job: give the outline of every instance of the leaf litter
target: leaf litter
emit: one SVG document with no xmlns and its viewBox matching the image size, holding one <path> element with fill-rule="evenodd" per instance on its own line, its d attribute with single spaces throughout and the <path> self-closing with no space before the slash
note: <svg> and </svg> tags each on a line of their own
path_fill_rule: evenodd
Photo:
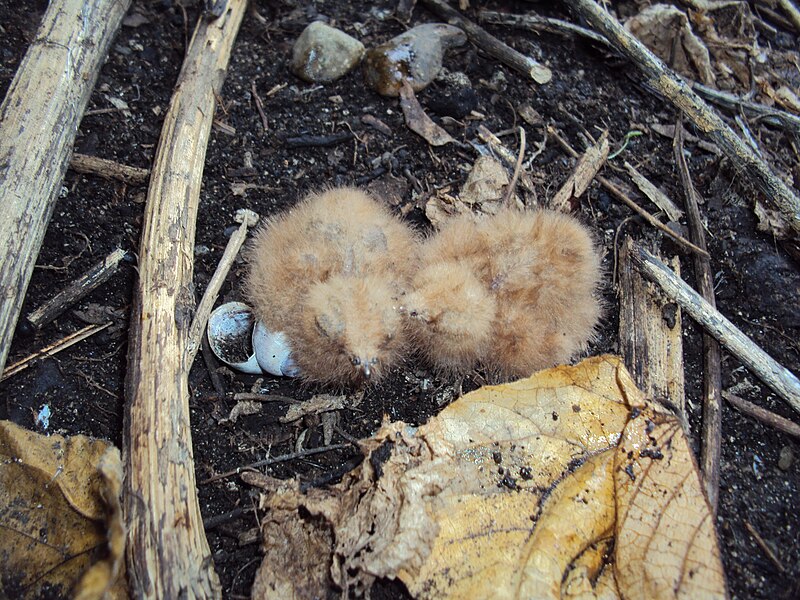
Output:
<svg viewBox="0 0 800 600">
<path fill-rule="evenodd" d="M 248 477 L 249 482 L 264 488 L 260 506 L 268 512 L 262 524 L 265 556 L 257 575 L 253 598 L 266 598 L 279 589 L 284 598 L 324 595 L 331 581 L 348 595 L 365 593 L 376 578 L 399 578 L 415 598 L 516 598 L 597 595 L 632 598 L 726 597 L 726 586 L 710 508 L 704 497 L 697 468 L 677 417 L 644 398 L 617 357 L 599 356 L 576 365 L 553 368 L 514 383 L 484 387 L 461 398 L 418 429 L 402 422 L 387 423 L 361 446 L 367 459 L 335 486 L 301 492 L 297 481 L 277 482 L 270 477 Z"/>
</svg>

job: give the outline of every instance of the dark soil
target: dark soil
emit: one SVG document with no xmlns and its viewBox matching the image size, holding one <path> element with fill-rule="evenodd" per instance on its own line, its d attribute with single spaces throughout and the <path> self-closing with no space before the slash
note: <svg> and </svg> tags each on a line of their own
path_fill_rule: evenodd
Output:
<svg viewBox="0 0 800 600">
<path fill-rule="evenodd" d="M 293 204 L 308 191 L 328 184 L 359 184 L 376 190 L 419 229 L 427 228 L 423 203 L 436 189 L 449 184 L 457 192 L 476 156 L 468 146 L 433 148 L 405 127 L 398 102 L 366 89 L 359 71 L 326 86 L 303 84 L 286 68 L 292 43 L 309 20 L 323 14 L 370 46 L 403 32 L 404 25 L 391 16 L 394 2 L 274 2 L 256 1 L 238 36 L 216 118 L 227 127 L 215 126 L 209 145 L 196 235 L 195 290 L 198 301 L 224 249 L 236 209 L 246 207 L 265 217 Z M 527 102 L 580 149 L 584 129 L 595 137 L 606 127 L 615 146 L 635 127 L 648 133 L 633 140 L 623 153 L 680 204 L 682 193 L 674 168 L 672 141 L 653 132 L 647 125 L 676 123 L 673 107 L 644 88 L 634 66 L 582 40 L 490 27 L 497 36 L 548 64 L 555 74 L 552 83 L 537 87 L 469 45 L 448 54 L 446 68 L 469 76 L 483 121 L 464 120 L 448 129 L 461 143 L 474 138 L 477 123 L 497 133 L 523 124 L 530 148 L 543 138 L 543 127 L 525 124 L 513 108 Z M 800 468 L 796 458 L 785 470 L 777 467 L 780 453 L 800 454 L 798 441 L 742 415 L 727 405 L 723 409 L 723 438 L 718 529 L 731 595 L 736 598 L 790 598 L 800 596 Z M 689 143 L 691 173 L 703 197 L 719 309 L 772 356 L 796 373 L 800 372 L 800 269 L 770 236 L 757 232 L 752 203 L 757 193 L 720 158 Z M 207 520 L 240 507 L 246 512 L 207 531 L 216 566 L 227 598 L 248 597 L 260 556 L 257 542 L 240 543 L 238 535 L 258 525 L 252 510 L 258 494 L 235 477 L 204 484 L 205 478 L 266 457 L 292 452 L 301 434 L 306 449 L 324 443 L 318 418 L 291 427 L 278 424 L 284 405 L 267 404 L 261 414 L 223 423 L 234 403 L 216 396 L 205 361 L 197 359 L 191 371 L 193 441 L 202 513 Z M 148 22 L 120 30 L 78 133 L 75 150 L 140 167 L 150 167 L 160 130 L 198 9 L 167 0 L 134 2 Z M 119 311 L 113 327 L 0 383 L 0 416 L 36 430 L 34 413 L 47 403 L 52 411 L 49 432 L 98 436 L 121 446 L 128 311 L 135 282 L 135 267 L 128 263 L 110 281 L 79 304 L 80 311 L 94 304 Z M 28 289 L 23 315 L 41 304 L 118 246 L 138 254 L 146 189 L 68 172 Z M 421 424 L 455 397 L 455 382 L 437 378 L 413 359 L 378 385 L 364 388 L 361 404 L 340 414 L 339 425 L 349 436 L 364 437 L 375 431 L 384 416 Z M 679 251 L 639 220 L 627 220 L 631 213 L 594 185 L 575 211 L 606 247 L 608 314 L 592 353 L 615 352 L 617 345 L 616 297 L 611 282 L 614 233 L 621 227 L 635 237 L 659 243 L 664 254 Z M 0 92 L 5 93 L 38 24 L 46 2 L 0 0 Z M 354 451 L 344 450 L 274 465 L 268 472 L 278 477 L 324 482 L 352 465 Z M 732 357 L 724 356 L 723 387 L 784 416 L 797 418 L 785 404 Z M 699 449 L 702 366 L 701 332 L 686 318 L 685 339 L 687 390 L 692 439 Z M 540 201 L 550 198 L 574 166 L 551 139 L 531 168 Z M 226 392 L 256 390 L 304 399 L 318 392 L 286 379 L 252 377 L 220 369 Z M 86 325 L 71 310 L 34 336 L 17 335 L 8 364 Z M 764 147 L 790 173 L 798 158 L 789 134 L 752 124 Z M 351 132 L 354 138 L 330 147 L 287 148 L 285 137 Z M 443 84 L 436 83 L 418 95 L 424 107 L 448 112 Z M 799 37 L 779 28 L 777 36 L 758 40 L 761 46 L 799 47 Z M 233 269 L 220 300 L 240 299 L 241 263 Z M 388 137 L 361 123 L 365 114 L 377 116 L 392 129 Z M 254 84 L 270 121 L 265 133 L 251 94 Z M 378 584 L 383 597 L 406 597 L 400 584 Z M 131 112 L 109 111 L 111 97 L 124 99 Z M 413 12 L 412 23 L 436 20 L 420 6 Z M 682 256 L 683 276 L 692 282 L 691 257 Z M 777 563 L 758 545 L 753 530 L 773 550 Z M 544 7 L 524 3 L 504 8 L 516 12 Z M 462 382 L 466 392 L 483 381 L 477 375 Z M 249 185 L 244 195 L 234 194 L 234 183 Z M 489 87 L 501 72 L 507 83 Z M 516 151 L 515 135 L 503 140 Z M 658 208 L 640 200 L 653 213 Z"/>
</svg>

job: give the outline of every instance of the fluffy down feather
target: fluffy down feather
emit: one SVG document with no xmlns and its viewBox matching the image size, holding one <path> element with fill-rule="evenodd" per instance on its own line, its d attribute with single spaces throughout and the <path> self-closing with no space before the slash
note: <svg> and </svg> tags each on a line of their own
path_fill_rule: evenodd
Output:
<svg viewBox="0 0 800 600">
<path fill-rule="evenodd" d="M 380 204 L 362 191 L 354 188 L 337 188 L 310 195 L 293 208 L 267 222 L 256 234 L 248 255 L 249 268 L 245 283 L 245 293 L 256 315 L 271 331 L 283 331 L 289 340 L 301 377 L 308 381 L 329 384 L 352 384 L 379 377 L 399 359 L 407 340 L 406 327 L 398 312 L 401 297 L 407 290 L 418 263 L 418 243 L 414 233 Z"/>
<path fill-rule="evenodd" d="M 588 230 L 575 219 L 565 214 L 544 210 L 523 212 L 507 209 L 477 222 L 471 215 L 457 216 L 424 243 L 421 253 L 421 267 L 413 279 L 412 291 L 404 300 L 404 309 L 410 317 L 417 344 L 434 367 L 450 373 L 464 373 L 478 366 L 504 378 L 527 376 L 537 370 L 566 362 L 586 347 L 600 316 L 600 306 L 594 294 L 600 279 L 600 258 Z"/>
</svg>

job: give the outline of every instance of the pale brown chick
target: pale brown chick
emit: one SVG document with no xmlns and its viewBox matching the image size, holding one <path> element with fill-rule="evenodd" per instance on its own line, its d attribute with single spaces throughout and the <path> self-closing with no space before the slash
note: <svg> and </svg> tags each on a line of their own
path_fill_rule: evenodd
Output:
<svg viewBox="0 0 800 600">
<path fill-rule="evenodd" d="M 407 341 L 406 327 L 398 312 L 401 297 L 407 290 L 418 263 L 418 245 L 414 232 L 363 191 L 353 188 L 337 188 L 310 195 L 290 210 L 272 219 L 256 233 L 248 254 L 249 268 L 245 283 L 245 293 L 256 315 L 270 330 L 284 332 L 292 349 L 292 357 L 303 380 L 335 385 L 359 383 L 366 379 L 377 379 L 398 360 Z"/>
<path fill-rule="evenodd" d="M 462 373 L 481 366 L 503 378 L 528 376 L 537 370 L 566 362 L 585 347 L 593 332 L 600 315 L 600 306 L 594 295 L 600 279 L 600 258 L 587 229 L 571 216 L 544 210 L 523 212 L 507 209 L 477 222 L 471 215 L 455 217 L 425 243 L 421 252 L 421 268 L 415 276 L 411 292 L 404 302 L 416 339 L 430 362 L 440 370 Z"/>
</svg>

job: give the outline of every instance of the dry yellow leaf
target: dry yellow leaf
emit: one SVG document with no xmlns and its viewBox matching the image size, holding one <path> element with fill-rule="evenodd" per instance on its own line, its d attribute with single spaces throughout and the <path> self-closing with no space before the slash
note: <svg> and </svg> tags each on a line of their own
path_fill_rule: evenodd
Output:
<svg viewBox="0 0 800 600">
<path fill-rule="evenodd" d="M 4 533 L 0 537 L 0 569 L 3 578 L 0 594 L 16 597 L 39 597 L 44 589 L 58 589 L 82 600 L 105 597 L 122 598 L 127 596 L 123 577 L 125 536 L 120 502 L 122 467 L 118 450 L 106 442 L 77 435 L 68 439 L 56 435 L 42 436 L 8 422 L 0 422 L 0 520 Z"/>
<path fill-rule="evenodd" d="M 557 367 L 507 385 L 484 387 L 458 400 L 418 430 L 401 423 L 387 424 L 364 445 L 367 457 L 361 467 L 329 490 L 313 490 L 304 496 L 288 486 L 265 499 L 265 505 L 284 512 L 301 506 L 324 521 L 333 533 L 331 578 L 342 587 L 361 592 L 377 577 L 399 577 L 416 598 L 624 598 L 725 597 L 725 584 L 711 513 L 704 497 L 693 459 L 677 419 L 644 399 L 617 357 L 590 358 L 573 367 Z M 270 569 L 268 556 L 261 569 Z"/>
</svg>

